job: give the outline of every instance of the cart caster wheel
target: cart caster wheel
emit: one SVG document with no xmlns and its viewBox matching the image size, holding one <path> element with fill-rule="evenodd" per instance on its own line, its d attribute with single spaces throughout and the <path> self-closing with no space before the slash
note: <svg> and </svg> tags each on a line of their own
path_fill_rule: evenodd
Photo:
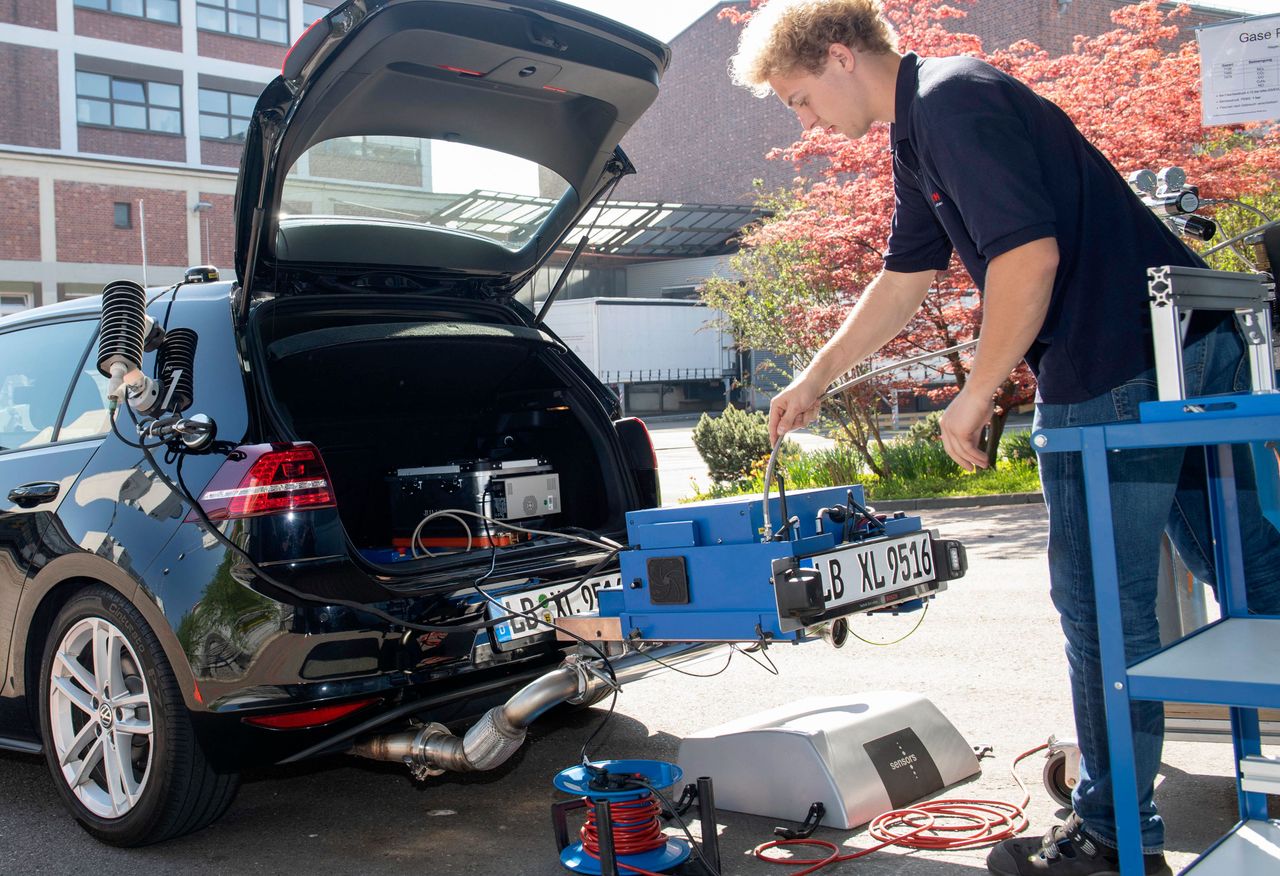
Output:
<svg viewBox="0 0 1280 876">
<path fill-rule="evenodd" d="M 1061 806 L 1068 809 L 1072 808 L 1072 791 L 1079 782 L 1080 752 L 1077 744 L 1072 740 L 1058 740 L 1051 736 L 1043 772 L 1043 783 L 1051 798 Z"/>
</svg>

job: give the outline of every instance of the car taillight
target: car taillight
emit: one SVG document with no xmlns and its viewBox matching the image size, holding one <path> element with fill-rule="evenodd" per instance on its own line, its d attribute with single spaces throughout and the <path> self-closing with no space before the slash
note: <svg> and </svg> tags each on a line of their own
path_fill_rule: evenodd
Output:
<svg viewBox="0 0 1280 876">
<path fill-rule="evenodd" d="M 317 448 L 308 443 L 247 445 L 239 447 L 217 471 L 199 498 L 200 505 L 211 520 L 224 520 L 330 507 L 335 507 L 336 501 L 325 464 Z"/>
<path fill-rule="evenodd" d="M 627 417 L 615 421 L 615 427 L 625 447 L 632 468 L 658 470 L 658 460 L 650 432 L 643 421 L 634 417 Z"/>
</svg>

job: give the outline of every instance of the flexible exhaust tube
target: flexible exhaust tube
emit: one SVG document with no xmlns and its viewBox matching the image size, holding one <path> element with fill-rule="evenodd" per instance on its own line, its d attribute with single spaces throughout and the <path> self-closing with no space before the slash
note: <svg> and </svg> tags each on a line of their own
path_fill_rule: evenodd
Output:
<svg viewBox="0 0 1280 876">
<path fill-rule="evenodd" d="M 405 763 L 419 777 L 438 775 L 446 771 L 464 772 L 494 769 L 508 760 L 523 743 L 529 725 L 538 717 L 559 703 L 575 700 L 581 702 L 610 687 L 610 682 L 582 661 L 565 664 L 528 684 L 502 705 L 492 708 L 460 738 L 439 724 L 429 724 L 418 729 L 367 738 L 354 745 L 350 753 L 370 759 Z M 619 685 L 640 679 L 666 668 L 649 657 L 655 658 L 670 666 L 702 659 L 724 646 L 711 643 L 683 643 L 659 647 L 644 655 L 633 653 L 612 661 Z"/>
</svg>

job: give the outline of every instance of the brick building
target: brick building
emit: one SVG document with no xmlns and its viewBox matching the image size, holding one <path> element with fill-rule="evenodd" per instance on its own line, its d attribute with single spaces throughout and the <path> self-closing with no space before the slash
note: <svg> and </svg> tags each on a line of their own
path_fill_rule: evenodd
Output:
<svg viewBox="0 0 1280 876">
<path fill-rule="evenodd" d="M 641 172 L 619 186 L 619 196 L 641 200 L 667 198 L 706 203 L 750 203 L 753 199 L 753 179 L 760 179 L 769 190 L 790 184 L 795 172 L 789 163 L 764 159 L 770 149 L 794 142 L 800 132 L 794 115 L 775 99 L 759 99 L 730 81 L 726 62 L 736 49 L 739 28 L 717 17 L 724 6 L 748 7 L 748 3 L 737 0 L 717 4 L 672 40 L 673 60 L 655 105 L 628 134 L 622 145 Z M 1110 13 L 1130 0 L 980 0 L 968 9 L 968 17 L 952 22 L 953 30 L 977 34 L 988 49 L 1005 47 L 1026 38 L 1054 53 L 1067 53 L 1076 34 L 1095 35 L 1113 27 Z M 1184 38 L 1194 39 L 1193 25 L 1239 17 L 1234 13 L 1194 6 Z"/>
<path fill-rule="evenodd" d="M 258 93 L 278 71 L 289 44 L 338 0 L 63 0 L 5 0 L 0 5 L 0 167 L 0 313 L 99 291 L 111 279 L 128 278 L 155 284 L 173 282 L 191 264 L 212 263 L 227 271 L 232 263 L 232 204 L 243 133 Z"/>
</svg>

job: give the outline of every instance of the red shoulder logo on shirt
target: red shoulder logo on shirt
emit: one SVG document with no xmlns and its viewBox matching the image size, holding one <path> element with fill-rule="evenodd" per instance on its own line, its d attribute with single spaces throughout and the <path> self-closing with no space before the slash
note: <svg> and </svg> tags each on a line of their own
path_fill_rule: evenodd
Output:
<svg viewBox="0 0 1280 876">
<path fill-rule="evenodd" d="M 931 199 L 934 204 L 940 204 L 942 199 L 939 193 L 935 191 L 931 195 Z"/>
</svg>

